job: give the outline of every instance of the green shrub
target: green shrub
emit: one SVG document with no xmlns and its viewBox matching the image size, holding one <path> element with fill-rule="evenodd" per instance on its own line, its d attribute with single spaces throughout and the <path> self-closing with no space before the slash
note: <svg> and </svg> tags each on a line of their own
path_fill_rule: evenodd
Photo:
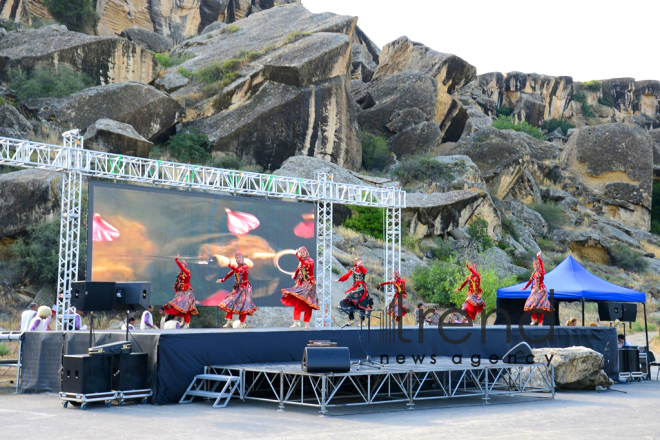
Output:
<svg viewBox="0 0 660 440">
<path fill-rule="evenodd" d="M 218 168 L 228 169 L 235 170 L 241 170 L 243 166 L 241 159 L 236 156 L 232 155 L 227 155 L 218 159 L 214 162 L 214 166 Z"/>
<path fill-rule="evenodd" d="M 598 99 L 599 104 L 609 107 L 615 107 L 615 105 L 616 105 L 614 100 L 611 96 L 604 94 L 603 96 Z"/>
<path fill-rule="evenodd" d="M 554 249 L 554 241 L 551 239 L 541 238 L 537 238 L 537 243 L 540 248 L 545 251 L 553 251 Z"/>
<path fill-rule="evenodd" d="M 392 173 L 401 183 L 404 186 L 413 181 L 436 181 L 441 180 L 450 181 L 454 179 L 449 167 L 436 160 L 429 154 L 423 154 L 406 158 L 402 160 L 397 168 Z"/>
<path fill-rule="evenodd" d="M 210 161 L 211 157 L 211 151 L 213 144 L 205 134 L 193 131 L 183 131 L 174 135 L 167 141 L 165 145 L 169 153 L 181 162 L 187 163 L 204 164 Z"/>
<path fill-rule="evenodd" d="M 16 103 L 13 100 L 5 98 L 6 97 L 0 96 L 0 106 L 6 105 L 10 105 L 11 106 L 16 107 Z"/>
<path fill-rule="evenodd" d="M 488 234 L 488 222 L 481 218 L 477 218 L 468 225 L 467 232 L 470 236 L 472 240 L 472 244 L 477 244 L 481 250 L 487 250 L 493 246 L 493 242 L 491 238 Z"/>
<path fill-rule="evenodd" d="M 370 207 L 349 205 L 349 207 L 353 212 L 352 217 L 345 220 L 343 224 L 346 228 L 377 238 L 382 239 L 384 223 L 383 218 L 383 209 Z"/>
<path fill-rule="evenodd" d="M 27 73 L 20 70 L 11 69 L 8 73 L 9 87 L 15 91 L 17 98 L 21 101 L 33 98 L 52 97 L 63 97 L 95 85 L 91 77 L 82 72 L 77 72 L 67 65 L 62 64 L 56 69 L 37 67 L 31 72 Z"/>
<path fill-rule="evenodd" d="M 593 106 L 587 103 L 586 95 L 583 92 L 573 93 L 573 100 L 577 101 L 577 102 L 581 103 L 581 109 L 583 116 L 588 117 L 592 117 L 596 116 Z"/>
<path fill-rule="evenodd" d="M 582 89 L 587 90 L 594 92 L 598 92 L 601 90 L 602 86 L 602 82 L 597 80 L 590 80 L 592 81 L 588 81 L 581 83 L 581 85 Z"/>
<path fill-rule="evenodd" d="M 362 149 L 362 165 L 365 170 L 372 170 L 381 171 L 392 162 L 392 156 L 387 145 L 386 140 L 382 137 L 373 135 L 365 131 L 361 131 Z"/>
<path fill-rule="evenodd" d="M 527 271 L 516 276 L 516 281 L 519 282 L 525 282 L 529 280 L 533 272 L 533 270 L 532 269 L 528 269 Z"/>
<path fill-rule="evenodd" d="M 29 284 L 37 286 L 49 286 L 55 288 L 57 283 L 59 267 L 58 267 L 60 232 L 60 220 L 28 227 L 26 237 L 20 237 L 9 246 L 9 251 L 12 257 L 12 264 L 22 278 L 28 280 Z"/>
<path fill-rule="evenodd" d="M 193 73 L 194 78 L 203 83 L 210 84 L 220 81 L 227 81 L 230 83 L 239 77 L 237 72 L 242 66 L 246 64 L 247 60 L 234 58 L 221 62 L 215 62 L 202 67 Z"/>
<path fill-rule="evenodd" d="M 531 208 L 536 211 L 541 215 L 548 225 L 550 230 L 558 229 L 566 223 L 565 211 L 554 202 L 545 202 L 531 205 Z"/>
<path fill-rule="evenodd" d="M 514 240 L 519 241 L 520 237 L 517 231 L 513 222 L 510 218 L 506 218 L 502 220 L 502 231 L 510 235 Z"/>
<path fill-rule="evenodd" d="M 307 32 L 302 32 L 296 31 L 287 35 L 284 41 L 284 44 L 290 44 L 295 42 L 307 36 L 311 35 L 311 33 Z"/>
<path fill-rule="evenodd" d="M 156 53 L 155 56 L 159 64 L 163 67 L 167 68 L 179 65 L 186 61 L 195 57 L 195 54 L 174 54 L 170 56 L 160 53 Z"/>
<path fill-rule="evenodd" d="M 232 24 L 222 28 L 220 32 L 222 34 L 231 34 L 236 32 L 240 30 L 240 27 Z"/>
<path fill-rule="evenodd" d="M 514 107 L 510 106 L 503 105 L 497 109 L 496 112 L 496 116 L 502 116 L 506 117 L 511 116 L 514 110 Z"/>
<path fill-rule="evenodd" d="M 3 357 L 9 355 L 11 351 L 7 343 L 0 343 L 0 357 Z"/>
<path fill-rule="evenodd" d="M 648 265 L 647 261 L 643 259 L 643 255 L 627 246 L 622 244 L 616 244 L 611 247 L 612 261 L 612 265 L 633 272 L 642 273 L 647 270 Z"/>
<path fill-rule="evenodd" d="M 575 126 L 565 119 L 559 119 L 554 118 L 547 120 L 542 124 L 541 128 L 545 130 L 549 133 L 552 132 L 558 128 L 561 128 L 564 134 L 567 134 L 569 129 L 575 128 Z"/>
<path fill-rule="evenodd" d="M 52 16 L 59 22 L 67 26 L 68 30 L 79 32 L 85 32 L 90 33 L 95 30 L 99 20 L 95 10 L 95 4 L 90 0 L 44 0 L 44 4 Z"/>
<path fill-rule="evenodd" d="M 432 258 L 437 260 L 446 261 L 455 256 L 455 252 L 451 245 L 449 241 L 437 237 L 433 239 L 434 245 L 425 250 L 430 253 Z"/>
<path fill-rule="evenodd" d="M 540 140 L 546 140 L 546 138 L 539 128 L 534 127 L 525 121 L 520 122 L 516 123 L 511 116 L 498 116 L 498 118 L 493 121 L 492 126 L 495 128 L 502 130 L 510 129 L 516 131 L 525 133 L 531 136 Z"/>
</svg>

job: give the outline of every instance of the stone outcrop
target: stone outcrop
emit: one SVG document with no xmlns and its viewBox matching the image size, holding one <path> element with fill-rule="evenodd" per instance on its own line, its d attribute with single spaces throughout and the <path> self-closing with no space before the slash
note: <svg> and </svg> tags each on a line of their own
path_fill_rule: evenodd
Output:
<svg viewBox="0 0 660 440">
<path fill-rule="evenodd" d="M 533 349 L 534 358 L 534 362 L 547 364 L 548 359 L 552 358 L 551 363 L 554 367 L 555 371 L 554 376 L 555 380 L 555 384 L 558 388 L 575 389 L 594 389 L 598 386 L 607 387 L 614 383 L 603 370 L 604 364 L 604 359 L 603 355 L 591 349 L 585 347 L 575 346 L 566 348 L 545 348 Z"/>
<path fill-rule="evenodd" d="M 149 140 L 153 140 L 169 131 L 183 115 L 183 108 L 173 98 L 149 85 L 130 82 L 89 88 L 64 98 L 43 98 L 26 101 L 25 106 L 32 115 L 50 127 L 51 131 L 57 134 L 75 128 L 84 130 L 98 120 L 105 118 L 129 124 L 143 137 Z"/>
<path fill-rule="evenodd" d="M 0 136 L 13 138 L 16 139 L 27 139 L 33 129 L 32 125 L 12 106 L 8 104 L 0 105 Z"/>
<path fill-rule="evenodd" d="M 611 253 L 609 246 L 596 231 L 579 231 L 563 229 L 558 229 L 553 232 L 552 238 L 556 249 L 565 251 L 568 250 L 574 255 L 580 259 L 587 260 L 595 263 L 604 264 L 609 264 Z"/>
<path fill-rule="evenodd" d="M 25 232 L 29 226 L 33 226 L 56 219 L 59 215 L 60 203 L 60 181 L 58 173 L 32 169 L 27 169 L 8 173 L 0 174 L 0 237 L 12 236 Z"/>
<path fill-rule="evenodd" d="M 596 213 L 636 228 L 646 230 L 650 228 L 651 191 L 653 175 L 653 140 L 643 129 L 635 126 L 620 124 L 607 124 L 599 126 L 584 128 L 572 135 L 564 148 L 562 155 L 562 168 L 572 176 L 576 188 L 588 207 Z"/>
<path fill-rule="evenodd" d="M 136 28 L 126 28 L 118 36 L 128 39 L 128 40 L 141 45 L 154 52 L 160 53 L 169 51 L 173 46 L 172 41 L 162 35 L 156 33 L 148 30 Z"/>
<path fill-rule="evenodd" d="M 480 170 L 468 156 L 460 155 L 451 155 L 447 156 L 437 156 L 432 159 L 437 161 L 446 172 L 442 176 L 423 182 L 413 182 L 406 185 L 407 192 L 422 192 L 426 193 L 445 192 L 476 188 L 487 192 L 486 186 L 481 176 Z"/>
<path fill-rule="evenodd" d="M 158 75 L 159 67 L 154 54 L 142 46 L 118 37 L 97 37 L 68 31 L 65 26 L 54 25 L 35 29 L 28 29 L 10 32 L 6 37 L 0 39 L 0 74 L 4 77 L 9 69 L 31 70 L 37 66 L 55 68 L 61 64 L 70 65 L 74 70 L 86 73 L 96 82 L 102 84 L 116 83 L 130 81 L 149 83 Z"/>
<path fill-rule="evenodd" d="M 308 179 L 318 179 L 318 172 L 324 172 L 333 176 L 333 181 L 363 186 L 370 184 L 361 179 L 358 174 L 347 170 L 335 164 L 316 157 L 302 156 L 293 156 L 284 161 L 280 169 L 273 172 L 274 175 L 278 175 Z"/>
<path fill-rule="evenodd" d="M 467 225 L 476 218 L 482 218 L 488 222 L 488 234 L 495 239 L 499 239 L 501 235 L 501 222 L 499 213 L 495 208 L 491 199 L 487 192 L 472 187 L 473 189 L 430 194 L 414 193 L 407 194 L 406 207 L 402 212 L 402 217 L 405 221 L 410 222 L 410 233 L 419 239 L 425 237 L 442 235 L 451 230 L 461 228 Z"/>
<path fill-rule="evenodd" d="M 364 82 L 369 82 L 372 78 L 378 66 L 380 53 L 380 50 L 358 26 L 356 26 L 353 38 L 352 51 L 352 60 L 351 79 L 359 79 Z"/>
<path fill-rule="evenodd" d="M 131 125 L 119 122 L 109 119 L 99 119 L 87 128 L 84 137 L 84 146 L 89 149 L 131 156 L 144 157 L 148 157 L 154 144 L 141 136 Z"/>
</svg>

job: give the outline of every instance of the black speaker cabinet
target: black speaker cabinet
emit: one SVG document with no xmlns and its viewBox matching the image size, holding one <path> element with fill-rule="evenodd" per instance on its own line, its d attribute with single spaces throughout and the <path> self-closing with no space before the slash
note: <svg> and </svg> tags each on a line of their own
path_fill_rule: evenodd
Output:
<svg viewBox="0 0 660 440">
<path fill-rule="evenodd" d="M 303 355 L 302 364 L 302 371 L 312 373 L 341 373 L 350 371 L 350 353 L 348 347 L 306 347 Z"/>
<path fill-rule="evenodd" d="M 62 391 L 81 394 L 86 394 L 107 392 L 111 391 L 111 356 L 68 355 L 63 356 L 62 367 Z"/>
<path fill-rule="evenodd" d="M 123 391 L 144 389 L 148 388 L 148 353 L 131 353 L 133 354 L 114 355 L 113 366 L 112 391 Z"/>
<path fill-rule="evenodd" d="M 148 309 L 150 302 L 150 282 L 139 281 L 137 282 L 117 282 L 115 288 L 116 301 L 115 306 L 115 310 L 141 311 Z"/>
<path fill-rule="evenodd" d="M 115 282 L 99 282 L 81 281 L 72 283 L 72 289 L 71 304 L 79 310 L 86 311 L 113 311 L 115 302 Z"/>
<path fill-rule="evenodd" d="M 531 347 L 525 342 L 521 342 L 508 351 L 507 353 L 503 355 L 502 360 L 504 363 L 515 364 L 528 364 L 530 359 L 533 363 L 534 356 Z"/>
<path fill-rule="evenodd" d="M 622 311 L 622 316 L 619 321 L 628 322 L 635 322 L 637 313 L 637 304 L 631 303 L 621 303 Z"/>
<path fill-rule="evenodd" d="M 623 311 L 622 304 L 619 302 L 606 301 L 608 302 L 598 302 L 598 311 L 600 320 L 605 321 L 614 321 L 623 317 Z"/>
<path fill-rule="evenodd" d="M 640 364 L 639 349 L 635 347 L 624 347 L 619 349 L 619 372 L 637 372 L 641 371 Z"/>
</svg>

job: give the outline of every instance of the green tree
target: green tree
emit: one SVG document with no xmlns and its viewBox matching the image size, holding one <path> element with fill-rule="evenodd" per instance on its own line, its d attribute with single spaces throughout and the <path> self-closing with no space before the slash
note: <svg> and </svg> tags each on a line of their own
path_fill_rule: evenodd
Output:
<svg viewBox="0 0 660 440">
<path fill-rule="evenodd" d="M 22 101 L 33 98 L 50 97 L 63 97 L 95 85 L 94 80 L 88 75 L 82 72 L 76 72 L 69 65 L 61 64 L 57 69 L 37 67 L 32 71 L 28 73 L 17 69 L 11 69 L 8 73 L 9 87 L 15 91 L 18 99 Z"/>
<path fill-rule="evenodd" d="M 52 16 L 59 22 L 67 26 L 68 30 L 79 32 L 85 32 L 90 33 L 96 29 L 99 19 L 96 13 L 94 3 L 90 0 L 44 0 L 44 4 Z"/>
<path fill-rule="evenodd" d="M 15 270 L 32 285 L 41 286 L 47 285 L 52 287 L 56 286 L 59 268 L 58 267 L 60 231 L 60 220 L 43 223 L 39 225 L 28 227 L 26 236 L 17 238 L 8 248 L 12 257 L 12 264 Z"/>
<path fill-rule="evenodd" d="M 382 137 L 373 135 L 365 131 L 361 131 L 362 147 L 362 167 L 366 170 L 382 171 L 387 166 L 392 163 L 392 156 L 387 145 L 386 140 Z"/>
<path fill-rule="evenodd" d="M 384 220 L 383 219 L 383 209 L 370 207 L 349 205 L 349 207 L 353 212 L 353 216 L 345 220 L 343 226 L 352 230 L 377 238 L 382 239 L 383 235 Z"/>
<path fill-rule="evenodd" d="M 198 164 L 207 164 L 211 159 L 211 152 L 213 144 L 209 139 L 206 134 L 195 131 L 183 131 L 174 135 L 167 141 L 165 145 L 169 153 L 176 158 L 179 162 Z"/>
</svg>

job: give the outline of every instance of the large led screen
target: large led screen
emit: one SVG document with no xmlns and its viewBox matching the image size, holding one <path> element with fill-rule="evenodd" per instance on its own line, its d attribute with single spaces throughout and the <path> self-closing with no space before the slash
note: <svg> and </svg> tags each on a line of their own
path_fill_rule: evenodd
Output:
<svg viewBox="0 0 660 440">
<path fill-rule="evenodd" d="M 291 276 L 298 264 L 294 249 L 305 245 L 312 257 L 316 259 L 315 204 L 269 200 L 264 198 L 221 196 L 174 189 L 159 189 L 130 185 L 89 181 L 87 279 L 93 281 L 150 281 L 152 290 L 151 304 L 164 304 L 174 296 L 173 286 L 179 270 L 174 260 L 177 255 L 186 260 L 191 273 L 197 305 L 216 306 L 232 289 L 234 277 L 221 284 L 215 282 L 228 274 L 225 258 L 232 258 L 238 250 L 255 263 L 248 276 L 253 288 L 253 301 L 258 306 L 280 306 L 281 289 L 294 285 Z"/>
</svg>

